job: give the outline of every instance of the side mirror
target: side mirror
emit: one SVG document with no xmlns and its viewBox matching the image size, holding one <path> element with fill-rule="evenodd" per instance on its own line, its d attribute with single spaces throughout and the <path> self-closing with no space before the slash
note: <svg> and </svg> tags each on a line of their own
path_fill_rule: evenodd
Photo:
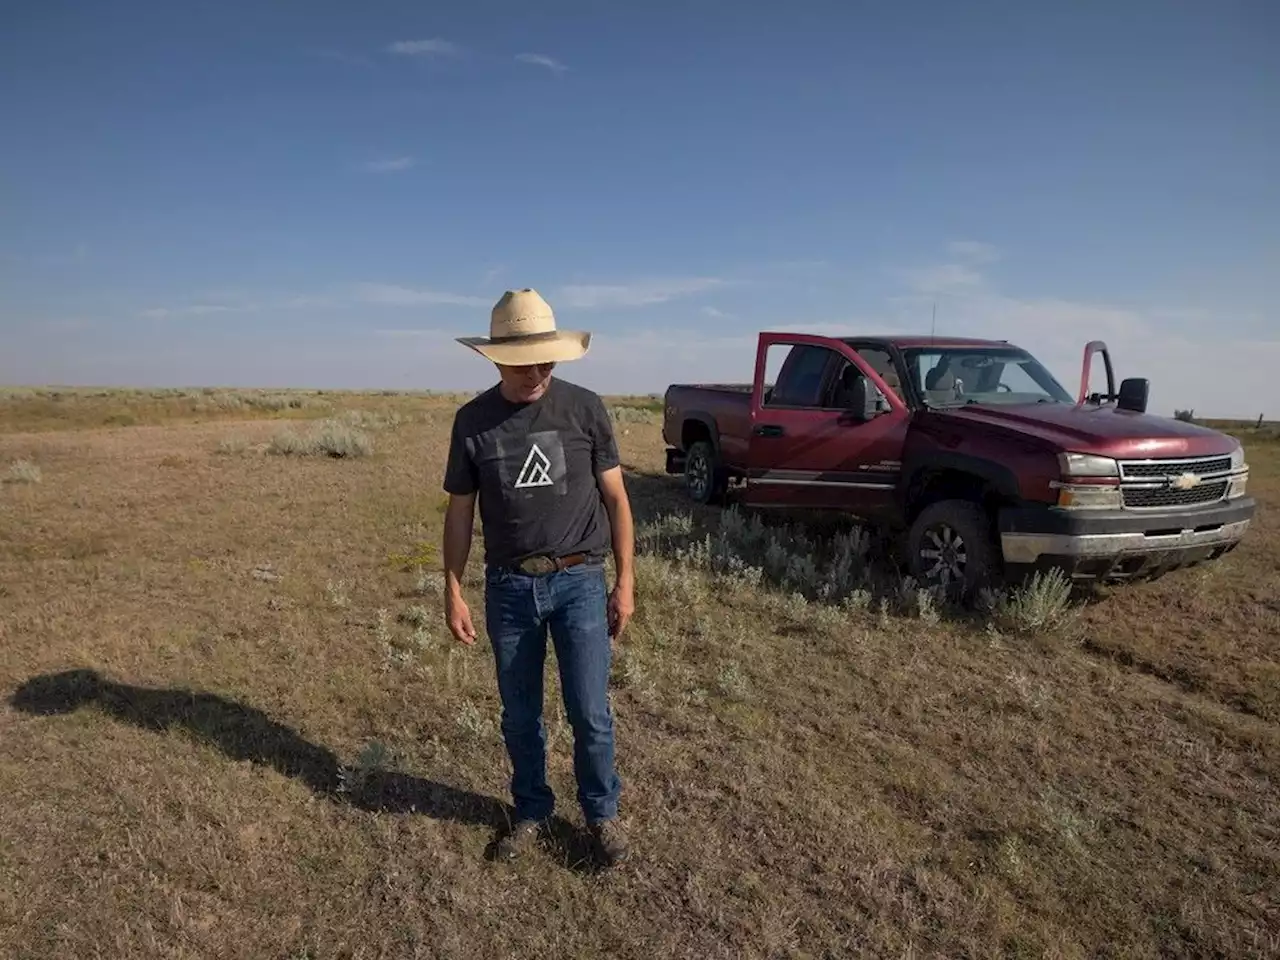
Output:
<svg viewBox="0 0 1280 960">
<path fill-rule="evenodd" d="M 1149 380 L 1144 378 L 1127 378 L 1121 382 L 1117 398 L 1117 409 L 1140 413 L 1146 413 L 1149 397 Z"/>
<path fill-rule="evenodd" d="M 866 422 L 874 419 L 880 412 L 880 394 L 864 376 L 858 376 L 851 387 L 848 407 L 851 417 L 858 422 Z"/>
</svg>

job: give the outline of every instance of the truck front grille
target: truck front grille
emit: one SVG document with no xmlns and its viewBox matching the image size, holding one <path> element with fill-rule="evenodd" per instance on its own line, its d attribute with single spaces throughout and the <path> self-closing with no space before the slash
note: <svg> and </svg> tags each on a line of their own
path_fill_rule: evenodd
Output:
<svg viewBox="0 0 1280 960">
<path fill-rule="evenodd" d="M 1120 461 L 1121 483 L 1125 508 L 1137 509 L 1157 509 L 1207 504 L 1219 501 L 1226 497 L 1230 483 L 1232 464 L 1231 457 L 1154 460 Z"/>
<path fill-rule="evenodd" d="M 1162 480 L 1170 476 L 1177 476 L 1186 472 L 1192 472 L 1198 475 L 1228 474 L 1232 468 L 1231 457 L 1217 457 L 1213 458 L 1188 460 L 1121 461 L 1122 479 L 1157 479 Z"/>
<path fill-rule="evenodd" d="M 1223 480 L 1201 484 L 1188 490 L 1175 490 L 1167 487 L 1123 488 L 1124 506 L 1130 508 L 1160 508 L 1204 504 L 1218 501 L 1225 496 L 1228 485 L 1227 481 Z"/>
</svg>

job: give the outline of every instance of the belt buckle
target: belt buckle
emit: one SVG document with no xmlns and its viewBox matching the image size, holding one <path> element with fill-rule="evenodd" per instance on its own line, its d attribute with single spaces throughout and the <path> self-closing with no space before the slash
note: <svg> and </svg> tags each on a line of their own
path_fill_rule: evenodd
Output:
<svg viewBox="0 0 1280 960">
<path fill-rule="evenodd" d="M 558 569 L 558 565 L 553 558 L 545 556 L 534 556 L 520 562 L 519 566 L 522 572 L 532 575 L 545 574 L 553 572 Z"/>
</svg>

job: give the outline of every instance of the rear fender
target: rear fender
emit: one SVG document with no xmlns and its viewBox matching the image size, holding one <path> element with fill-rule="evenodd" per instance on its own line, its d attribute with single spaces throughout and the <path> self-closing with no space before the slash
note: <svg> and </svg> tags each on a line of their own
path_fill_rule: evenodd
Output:
<svg viewBox="0 0 1280 960">
<path fill-rule="evenodd" d="M 704 431 L 708 434 L 715 455 L 719 459 L 721 455 L 720 438 L 718 427 L 713 416 L 707 413 L 696 412 L 686 414 L 682 419 L 680 441 L 681 449 L 686 451 L 693 441 L 687 440 L 691 432 L 700 433 Z"/>
</svg>

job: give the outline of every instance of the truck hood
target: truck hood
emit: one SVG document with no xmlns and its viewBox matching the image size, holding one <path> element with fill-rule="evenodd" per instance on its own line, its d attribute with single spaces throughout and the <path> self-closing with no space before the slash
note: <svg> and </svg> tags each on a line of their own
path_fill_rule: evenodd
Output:
<svg viewBox="0 0 1280 960">
<path fill-rule="evenodd" d="M 934 410 L 931 414 L 961 424 L 981 424 L 995 429 L 1037 438 L 1059 450 L 1133 459 L 1227 455 L 1237 447 L 1236 439 L 1218 431 L 1173 419 L 1119 410 L 1111 406 L 1042 403 L 1003 406 L 974 404 L 969 406 Z"/>
</svg>

